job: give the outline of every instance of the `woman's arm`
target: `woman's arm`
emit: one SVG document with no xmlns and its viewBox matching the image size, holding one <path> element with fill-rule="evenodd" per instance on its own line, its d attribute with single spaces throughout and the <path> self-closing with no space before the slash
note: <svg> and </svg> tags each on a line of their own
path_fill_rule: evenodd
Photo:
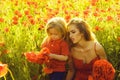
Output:
<svg viewBox="0 0 120 80">
<path fill-rule="evenodd" d="M 96 53 L 100 58 L 101 59 L 107 59 L 107 57 L 104 49 L 102 45 L 98 43 L 96 45 Z"/>
<path fill-rule="evenodd" d="M 66 76 L 66 80 L 72 80 L 74 76 L 75 72 L 75 71 L 72 59 L 73 58 L 69 57 L 68 62 L 68 71 Z"/>
</svg>

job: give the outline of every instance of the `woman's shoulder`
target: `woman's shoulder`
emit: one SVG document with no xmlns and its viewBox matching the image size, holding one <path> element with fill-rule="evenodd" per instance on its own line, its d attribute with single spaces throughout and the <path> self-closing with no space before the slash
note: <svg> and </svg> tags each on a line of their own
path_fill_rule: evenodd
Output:
<svg viewBox="0 0 120 80">
<path fill-rule="evenodd" d="M 104 48 L 101 44 L 97 42 L 96 44 L 95 42 L 95 51 L 98 56 L 103 59 L 107 59 L 107 58 Z"/>
<path fill-rule="evenodd" d="M 94 45 L 96 51 L 104 50 L 103 49 L 103 47 L 99 42 L 95 42 Z"/>
</svg>

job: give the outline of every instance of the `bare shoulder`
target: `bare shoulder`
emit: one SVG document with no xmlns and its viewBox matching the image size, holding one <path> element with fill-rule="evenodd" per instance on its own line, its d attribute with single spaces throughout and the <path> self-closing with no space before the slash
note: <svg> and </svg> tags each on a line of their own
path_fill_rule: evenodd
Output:
<svg viewBox="0 0 120 80">
<path fill-rule="evenodd" d="M 97 52 L 98 51 L 104 49 L 102 45 L 100 43 L 96 42 L 95 44 Z"/>
<path fill-rule="evenodd" d="M 95 45 L 96 53 L 100 58 L 102 58 L 106 59 L 106 54 L 104 48 L 101 44 L 97 42 Z"/>
</svg>

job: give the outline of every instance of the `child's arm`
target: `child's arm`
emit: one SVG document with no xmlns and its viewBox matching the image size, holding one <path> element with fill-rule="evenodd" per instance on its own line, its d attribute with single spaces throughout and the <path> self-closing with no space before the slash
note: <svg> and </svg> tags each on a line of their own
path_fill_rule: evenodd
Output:
<svg viewBox="0 0 120 80">
<path fill-rule="evenodd" d="M 51 59 L 55 59 L 61 61 L 67 61 L 68 58 L 69 57 L 64 55 L 52 54 L 53 53 L 49 54 L 49 56 Z"/>
<path fill-rule="evenodd" d="M 49 56 L 50 58 L 55 59 L 61 61 L 67 61 L 69 53 L 69 49 L 68 45 L 64 40 L 60 45 L 61 49 L 61 53 L 59 54 L 51 53 Z"/>
</svg>

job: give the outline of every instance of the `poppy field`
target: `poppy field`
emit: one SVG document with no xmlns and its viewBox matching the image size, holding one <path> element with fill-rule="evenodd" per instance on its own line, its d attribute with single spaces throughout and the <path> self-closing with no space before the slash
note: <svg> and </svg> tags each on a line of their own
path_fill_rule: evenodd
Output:
<svg viewBox="0 0 120 80">
<path fill-rule="evenodd" d="M 95 33 L 97 40 L 101 43 L 105 50 L 109 61 L 112 63 L 116 71 L 115 78 L 115 80 L 120 80 L 120 0 L 0 0 L 0 80 L 49 80 L 43 71 L 43 69 L 44 65 L 41 65 L 36 63 L 32 63 L 27 60 L 24 53 L 29 52 L 34 52 L 36 53 L 41 51 L 40 46 L 42 41 L 46 35 L 45 31 L 44 31 L 46 23 L 50 18 L 55 17 L 57 16 L 62 17 L 68 22 L 71 18 L 75 17 L 79 17 L 85 19 L 91 27 L 92 31 Z"/>
</svg>

